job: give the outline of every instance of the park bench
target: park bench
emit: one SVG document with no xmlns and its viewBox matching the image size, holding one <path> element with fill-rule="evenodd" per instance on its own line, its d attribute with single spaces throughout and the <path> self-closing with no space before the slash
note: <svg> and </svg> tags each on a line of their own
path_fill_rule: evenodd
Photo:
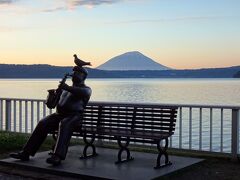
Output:
<svg viewBox="0 0 240 180">
<path fill-rule="evenodd" d="M 129 143 L 139 143 L 154 144 L 157 146 L 158 152 L 157 162 L 155 168 L 159 168 L 167 165 L 171 165 L 167 152 L 168 144 L 168 138 L 173 135 L 175 129 L 178 106 L 173 106 L 154 104 L 142 104 L 120 103 L 94 102 L 89 102 L 83 114 L 82 121 L 75 129 L 72 136 L 82 136 L 85 143 L 82 158 L 89 158 L 97 155 L 96 148 L 94 144 L 94 139 L 116 140 L 120 148 L 119 150 L 116 163 L 120 163 L 133 160 L 128 147 Z M 163 154 L 165 158 L 165 163 L 161 165 L 160 161 Z M 124 151 L 126 154 L 126 158 L 122 158 Z M 90 150 L 91 154 L 87 154 Z"/>
</svg>

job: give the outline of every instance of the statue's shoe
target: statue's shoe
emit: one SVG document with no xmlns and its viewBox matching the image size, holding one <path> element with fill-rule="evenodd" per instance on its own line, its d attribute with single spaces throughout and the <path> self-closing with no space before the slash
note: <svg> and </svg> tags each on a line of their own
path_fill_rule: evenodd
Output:
<svg viewBox="0 0 240 180">
<path fill-rule="evenodd" d="M 52 154 L 51 157 L 47 158 L 46 161 L 48 164 L 52 164 L 52 165 L 56 166 L 61 164 L 61 158 L 55 154 Z"/>
<path fill-rule="evenodd" d="M 27 154 L 27 153 L 23 151 L 18 153 L 13 153 L 9 154 L 10 157 L 24 161 L 29 161 L 29 154 Z"/>
</svg>

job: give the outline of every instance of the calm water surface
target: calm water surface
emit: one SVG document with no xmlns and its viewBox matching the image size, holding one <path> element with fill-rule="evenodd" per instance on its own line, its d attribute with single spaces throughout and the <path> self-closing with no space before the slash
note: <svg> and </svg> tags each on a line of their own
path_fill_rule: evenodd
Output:
<svg viewBox="0 0 240 180">
<path fill-rule="evenodd" d="M 87 79 L 86 84 L 92 88 L 93 92 L 91 99 L 93 101 L 110 101 L 133 102 L 143 102 L 164 103 L 199 104 L 240 105 L 240 79 Z M 0 97 L 17 98 L 24 98 L 45 99 L 47 95 L 47 89 L 57 88 L 59 79 L 0 79 Z M 70 79 L 67 83 L 71 85 Z"/>
</svg>

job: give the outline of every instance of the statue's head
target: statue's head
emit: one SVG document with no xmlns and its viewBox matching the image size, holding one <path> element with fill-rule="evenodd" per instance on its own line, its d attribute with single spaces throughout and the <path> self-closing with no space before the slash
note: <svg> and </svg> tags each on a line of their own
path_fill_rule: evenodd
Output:
<svg viewBox="0 0 240 180">
<path fill-rule="evenodd" d="M 74 66 L 73 70 L 72 79 L 73 83 L 83 83 L 87 77 L 88 73 L 88 72 L 85 68 L 77 66 Z"/>
</svg>

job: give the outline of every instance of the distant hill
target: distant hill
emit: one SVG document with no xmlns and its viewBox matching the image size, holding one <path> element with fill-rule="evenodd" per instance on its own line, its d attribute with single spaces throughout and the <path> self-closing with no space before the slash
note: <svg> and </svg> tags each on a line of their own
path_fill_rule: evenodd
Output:
<svg viewBox="0 0 240 180">
<path fill-rule="evenodd" d="M 69 73 L 72 72 L 72 68 L 71 66 L 67 67 L 55 66 L 44 64 L 25 65 L 5 64 L 0 64 L 0 78 L 61 78 L 63 77 L 65 73 Z M 107 76 L 107 74 L 103 71 L 95 69 L 87 68 L 87 69 L 89 73 L 89 77 L 96 77 L 103 78 Z"/>
<path fill-rule="evenodd" d="M 0 64 L 0 77 L 3 78 L 51 78 L 62 77 L 64 73 L 65 73 L 71 70 L 71 68 L 69 67 L 61 67 L 53 66 L 45 64 L 27 65 L 23 65 L 5 64 Z"/>
<path fill-rule="evenodd" d="M 150 70 L 118 71 L 107 71 L 96 69 L 87 68 L 89 72 L 89 78 L 232 78 L 236 73 L 240 71 L 240 66 L 234 66 L 236 67 L 216 68 L 197 69 L 191 70 L 192 69 L 180 70 Z M 0 78 L 62 78 L 66 72 L 72 72 L 72 67 L 65 67 L 46 65 L 22 65 L 4 64 L 0 64 Z"/>
<path fill-rule="evenodd" d="M 97 69 L 104 70 L 120 70 L 124 71 L 131 70 L 167 70 L 171 69 L 167 67 L 160 64 L 156 62 L 150 58 L 137 51 L 131 51 L 133 52 L 128 52 L 121 55 L 115 57 L 109 60 L 103 64 L 97 67 Z"/>
</svg>

